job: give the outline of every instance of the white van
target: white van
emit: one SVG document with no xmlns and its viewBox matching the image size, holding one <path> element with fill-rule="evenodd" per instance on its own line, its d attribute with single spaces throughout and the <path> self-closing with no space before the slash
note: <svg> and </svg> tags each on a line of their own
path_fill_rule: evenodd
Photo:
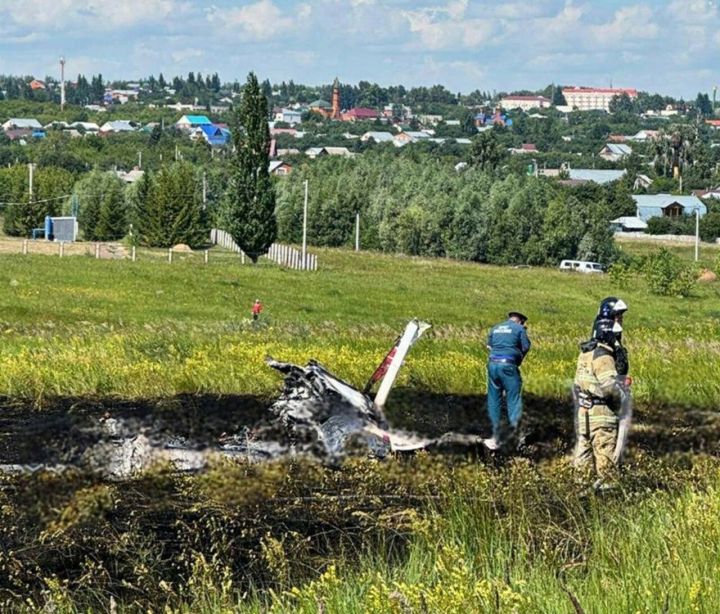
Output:
<svg viewBox="0 0 720 614">
<path fill-rule="evenodd" d="M 602 264 L 594 262 L 573 260 L 562 260 L 559 266 L 560 270 L 573 271 L 592 274 L 597 273 L 601 274 L 605 272 Z"/>
</svg>

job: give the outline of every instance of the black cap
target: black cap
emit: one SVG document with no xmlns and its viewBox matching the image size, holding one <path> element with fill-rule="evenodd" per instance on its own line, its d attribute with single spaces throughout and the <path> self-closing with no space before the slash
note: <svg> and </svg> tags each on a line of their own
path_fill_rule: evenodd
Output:
<svg viewBox="0 0 720 614">
<path fill-rule="evenodd" d="M 523 325 L 528 319 L 529 318 L 520 312 L 516 311 L 512 311 L 508 313 L 508 318 L 516 317 L 520 320 Z"/>
</svg>

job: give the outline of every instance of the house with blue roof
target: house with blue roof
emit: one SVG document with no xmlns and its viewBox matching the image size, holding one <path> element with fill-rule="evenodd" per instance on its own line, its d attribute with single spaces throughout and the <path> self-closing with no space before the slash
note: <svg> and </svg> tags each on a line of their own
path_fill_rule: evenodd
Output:
<svg viewBox="0 0 720 614">
<path fill-rule="evenodd" d="M 230 141 L 230 131 L 220 126 L 212 124 L 202 124 L 193 130 L 190 137 L 194 140 L 201 139 L 205 140 L 210 146 L 224 146 Z"/>
<path fill-rule="evenodd" d="M 705 204 L 695 196 L 680 196 L 668 194 L 658 194 L 654 195 L 633 195 L 632 197 L 635 202 L 637 209 L 637 218 L 645 222 L 654 217 L 663 217 L 678 218 L 684 215 L 695 215 L 698 211 L 701 218 L 707 214 L 707 208 Z"/>
<path fill-rule="evenodd" d="M 209 118 L 203 115 L 183 115 L 174 126 L 179 130 L 188 131 L 198 128 L 205 125 L 211 125 L 212 123 Z"/>
</svg>

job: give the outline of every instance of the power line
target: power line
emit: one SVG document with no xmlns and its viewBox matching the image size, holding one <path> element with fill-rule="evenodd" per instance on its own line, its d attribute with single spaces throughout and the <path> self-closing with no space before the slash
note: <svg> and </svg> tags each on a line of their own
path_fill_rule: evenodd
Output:
<svg viewBox="0 0 720 614">
<path fill-rule="evenodd" d="M 49 202 L 57 200 L 61 200 L 72 196 L 72 194 L 65 195 L 46 199 L 38 200 L 32 200 L 32 204 Z M 30 202 L 0 202 L 0 204 L 5 206 L 10 205 L 22 205 L 31 204 Z"/>
</svg>

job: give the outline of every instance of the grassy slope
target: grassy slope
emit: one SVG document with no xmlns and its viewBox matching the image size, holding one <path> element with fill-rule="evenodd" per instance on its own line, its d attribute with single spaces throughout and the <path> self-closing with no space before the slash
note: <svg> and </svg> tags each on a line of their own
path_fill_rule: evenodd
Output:
<svg viewBox="0 0 720 614">
<path fill-rule="evenodd" d="M 328 251 L 322 253 L 320 273 L 291 272 L 266 264 L 241 267 L 219 254 L 208 267 L 197 256 L 169 265 L 157 259 L 137 263 L 98 261 L 85 257 L 68 258 L 0 256 L 0 316 L 0 393 L 37 398 L 55 395 L 115 394 L 131 397 L 200 392 L 272 394 L 278 379 L 261 363 L 264 355 L 303 362 L 313 356 L 356 385 L 361 385 L 409 317 L 419 317 L 434 324 L 433 332 L 415 348 L 399 383 L 442 393 L 476 394 L 484 390 L 484 339 L 489 326 L 502 318 L 508 309 L 521 309 L 530 316 L 530 334 L 536 346 L 525 366 L 528 390 L 542 396 L 565 396 L 574 367 L 577 343 L 586 336 L 601 297 L 619 292 L 631 307 L 625 323 L 639 399 L 649 404 L 659 401 L 715 406 L 720 399 L 718 362 L 720 331 L 719 289 L 714 285 L 700 287 L 691 299 L 650 297 L 642 287 L 619 290 L 608 277 L 577 276 L 552 270 L 501 268 L 446 261 Z M 251 302 L 259 296 L 267 306 L 262 325 L 254 328 L 247 318 Z M 688 386 L 689 372 L 706 387 Z"/>
<path fill-rule="evenodd" d="M 484 339 L 487 328 L 512 307 L 528 312 L 535 348 L 524 369 L 528 391 L 556 398 L 566 394 L 579 340 L 587 334 L 599 298 L 618 291 L 608 278 L 573 276 L 549 270 L 519 270 L 440 261 L 330 251 L 321 253 L 322 270 L 317 275 L 283 271 L 266 264 L 253 268 L 218 262 L 205 267 L 197 262 L 98 262 L 88 258 L 0 257 L 0 392 L 36 397 L 51 394 L 167 395 L 187 391 L 272 393 L 279 379 L 260 363 L 265 353 L 301 361 L 316 356 L 341 375 L 360 385 L 411 314 L 434 322 L 434 332 L 414 349 L 402 377 L 405 385 L 440 392 L 483 393 Z M 387 492 L 387 473 L 398 482 L 392 492 L 438 495 L 437 513 L 393 508 L 385 516 L 382 503 L 331 504 L 332 487 L 318 485 L 315 503 L 289 502 L 287 514 L 301 516 L 306 506 L 315 504 L 318 522 L 335 523 L 335 514 L 356 517 L 393 535 L 409 538 L 409 550 L 399 565 L 388 564 L 384 554 L 390 546 L 337 553 L 338 575 L 315 559 L 323 578 L 304 586 L 282 572 L 285 565 L 305 560 L 286 545 L 295 538 L 278 528 L 275 559 L 264 549 L 268 572 L 277 571 L 277 595 L 265 594 L 239 604 L 217 565 L 197 563 L 197 575 L 180 598 L 187 612 L 265 611 L 269 599 L 278 611 L 466 611 L 572 612 L 572 607 L 557 578 L 566 583 L 588 612 L 661 611 L 667 598 L 671 611 L 715 612 L 720 537 L 717 463 L 688 456 L 675 463 L 638 453 L 633 455 L 633 471 L 625 494 L 614 499 L 580 500 L 564 461 L 556 459 L 537 469 L 521 461 L 497 470 L 474 463 L 450 469 L 420 457 L 417 465 L 358 463 L 356 467 L 321 473 L 329 484 L 346 478 L 358 494 L 371 484 L 380 493 Z M 637 393 L 646 409 L 656 401 L 714 409 L 720 396 L 717 388 L 720 318 L 717 287 L 709 284 L 687 300 L 649 297 L 641 286 L 620 291 L 631 307 L 626 324 Z M 208 511 L 227 505 L 230 519 L 252 513 L 226 501 L 234 492 L 263 487 L 263 478 L 249 484 L 244 470 L 221 468 L 201 480 L 197 506 Z M 255 329 L 246 317 L 256 295 L 266 303 L 265 323 Z M 82 535 L 90 517 L 73 520 Z M 61 504 L 51 514 L 66 517 Z M 217 495 L 205 492 L 217 481 Z M 64 592 L 50 597 L 63 604 Z"/>
</svg>

